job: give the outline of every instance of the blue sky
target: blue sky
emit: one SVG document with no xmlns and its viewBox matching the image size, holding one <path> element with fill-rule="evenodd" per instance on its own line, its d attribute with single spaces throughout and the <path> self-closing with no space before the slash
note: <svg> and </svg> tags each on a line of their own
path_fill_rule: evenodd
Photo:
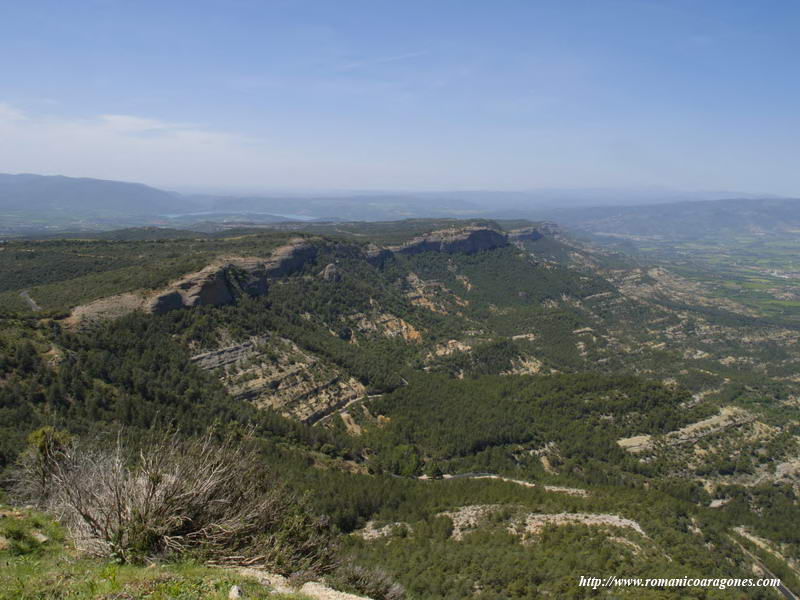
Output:
<svg viewBox="0 0 800 600">
<path fill-rule="evenodd" d="M 348 0 L 38 1 L 0 0 L 0 172 L 37 172 L 134 180 L 156 185 L 264 189 L 522 189 L 545 187 L 644 187 L 731 190 L 800 195 L 800 1 L 666 0 L 523 1 L 509 0 Z"/>
</svg>

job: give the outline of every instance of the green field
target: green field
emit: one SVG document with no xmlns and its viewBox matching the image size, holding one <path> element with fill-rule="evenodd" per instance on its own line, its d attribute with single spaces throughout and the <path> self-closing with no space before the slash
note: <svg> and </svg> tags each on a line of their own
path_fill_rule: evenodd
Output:
<svg viewBox="0 0 800 600">
<path fill-rule="evenodd" d="M 704 284 L 718 297 L 733 300 L 754 310 L 764 316 L 789 324 L 800 324 L 800 236 L 786 234 L 768 239 L 762 236 L 732 236 L 703 240 L 671 240 L 662 244 L 650 240 L 635 247 L 634 255 L 639 259 L 660 264 L 689 279 Z"/>
</svg>

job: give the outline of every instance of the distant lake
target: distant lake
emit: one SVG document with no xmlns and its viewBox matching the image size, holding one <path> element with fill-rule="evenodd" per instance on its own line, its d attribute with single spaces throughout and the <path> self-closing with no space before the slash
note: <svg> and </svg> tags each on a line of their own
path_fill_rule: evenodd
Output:
<svg viewBox="0 0 800 600">
<path fill-rule="evenodd" d="M 164 218 L 173 219 L 196 216 L 225 215 L 236 215 L 241 214 L 242 216 L 251 215 L 262 215 L 275 216 L 298 221 L 312 221 L 318 217 L 312 217 L 314 216 L 261 212 L 244 212 L 240 213 L 233 211 L 198 211 L 200 212 L 195 212 L 176 214 L 168 214 L 158 215 Z"/>
</svg>

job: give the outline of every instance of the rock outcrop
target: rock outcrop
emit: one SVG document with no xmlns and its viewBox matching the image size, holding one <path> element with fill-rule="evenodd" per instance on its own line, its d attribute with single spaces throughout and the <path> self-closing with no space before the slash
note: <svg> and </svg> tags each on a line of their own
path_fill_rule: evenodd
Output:
<svg viewBox="0 0 800 600">
<path fill-rule="evenodd" d="M 395 253 L 405 255 L 412 255 L 429 251 L 451 253 L 475 254 L 481 251 L 508 246 L 509 242 L 505 235 L 493 229 L 478 227 L 470 227 L 466 228 L 457 228 L 437 231 L 417 237 L 402 245 L 389 248 Z"/>
<path fill-rule="evenodd" d="M 341 280 L 341 276 L 335 264 L 331 263 L 326 266 L 319 274 L 319 276 L 326 281 L 335 283 Z"/>
<path fill-rule="evenodd" d="M 250 338 L 240 343 L 195 355 L 191 359 L 199 368 L 214 371 L 234 398 L 250 402 L 259 407 L 268 407 L 284 415 L 306 423 L 312 424 L 349 404 L 366 396 L 366 389 L 359 381 L 315 355 L 298 347 L 294 342 L 284 338 L 264 336 Z"/>
<path fill-rule="evenodd" d="M 299 238 L 275 250 L 268 260 L 250 257 L 238 258 L 217 261 L 197 272 L 185 276 L 154 295 L 146 305 L 146 310 L 155 313 L 162 313 L 177 309 L 206 305 L 218 306 L 231 303 L 239 293 L 244 293 L 254 296 L 265 294 L 270 280 L 286 276 L 299 271 L 307 264 L 317 258 L 317 247 Z"/>
<path fill-rule="evenodd" d="M 510 242 L 525 241 L 535 241 L 545 237 L 554 237 L 558 238 L 562 236 L 561 230 L 557 224 L 548 222 L 542 222 L 535 225 L 514 230 L 508 231 L 508 238 Z"/>
<path fill-rule="evenodd" d="M 180 308 L 207 305 L 220 305 L 227 304 L 233 301 L 234 297 L 228 278 L 230 265 L 213 264 L 197 272 L 186 276 L 171 285 L 169 289 L 164 290 L 156 295 L 151 299 L 147 308 L 149 312 L 162 313 Z"/>
<path fill-rule="evenodd" d="M 267 338 L 263 336 L 258 336 L 238 344 L 195 355 L 190 359 L 199 367 L 206 370 L 210 370 L 240 363 L 258 353 L 260 349 L 266 342 Z"/>
<path fill-rule="evenodd" d="M 508 239 L 513 242 L 518 241 L 534 241 L 544 237 L 541 231 L 535 227 L 529 227 L 520 229 L 513 230 L 508 233 Z"/>
<path fill-rule="evenodd" d="M 389 313 L 377 313 L 369 315 L 362 313 L 354 313 L 350 318 L 358 332 L 362 334 L 377 333 L 388 338 L 395 338 L 399 337 L 408 342 L 412 342 L 416 343 L 422 341 L 422 336 L 421 332 L 408 322 L 396 316 Z"/>
<path fill-rule="evenodd" d="M 382 267 L 393 255 L 392 251 L 386 248 L 382 248 L 374 244 L 370 243 L 365 248 L 365 259 L 370 264 L 377 267 Z"/>
</svg>

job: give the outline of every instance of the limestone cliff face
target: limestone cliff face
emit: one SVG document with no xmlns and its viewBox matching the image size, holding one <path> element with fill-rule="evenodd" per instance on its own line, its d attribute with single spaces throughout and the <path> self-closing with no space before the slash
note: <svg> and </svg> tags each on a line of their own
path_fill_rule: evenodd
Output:
<svg viewBox="0 0 800 600">
<path fill-rule="evenodd" d="M 319 259 L 319 245 L 302 238 L 296 238 L 273 252 L 269 258 L 251 257 L 235 257 L 219 259 L 199 271 L 186 275 L 154 293 L 144 291 L 132 292 L 101 299 L 74 309 L 68 323 L 78 326 L 86 322 L 106 318 L 114 318 L 138 310 L 159 314 L 178 309 L 205 305 L 218 306 L 232 303 L 240 295 L 260 296 L 266 294 L 271 281 L 299 272 Z M 336 256 L 359 259 L 380 268 L 395 255 L 412 255 L 429 251 L 437 252 L 474 254 L 481 251 L 508 246 L 511 240 L 533 239 L 547 232 L 546 225 L 514 232 L 509 236 L 490 228 L 473 226 L 435 231 L 413 239 L 399 246 L 381 247 L 371 244 L 361 247 L 356 244 L 338 243 L 327 246 Z M 336 282 L 342 277 L 335 264 L 328 264 L 319 275 L 329 282 Z"/>
<path fill-rule="evenodd" d="M 513 242 L 518 241 L 524 241 L 528 240 L 533 241 L 543 238 L 542 232 L 537 227 L 529 227 L 527 228 L 513 230 L 508 233 L 508 239 Z"/>
<path fill-rule="evenodd" d="M 218 261 L 197 272 L 185 276 L 154 295 L 145 307 L 149 312 L 162 313 L 177 309 L 206 305 L 218 306 L 231 303 L 239 291 L 255 296 L 265 294 L 270 280 L 286 276 L 301 270 L 306 264 L 316 259 L 318 249 L 313 245 L 302 240 L 295 240 L 275 250 L 269 259 L 249 258 L 234 258 Z"/>
<path fill-rule="evenodd" d="M 270 280 L 296 273 L 317 259 L 318 251 L 316 246 L 299 238 L 274 251 L 270 259 L 248 258 L 233 258 L 216 262 L 201 270 L 184 277 L 154 295 L 146 304 L 148 312 L 161 313 L 182 308 L 206 305 L 222 305 L 231 303 L 239 291 L 254 296 L 265 295 Z M 369 246 L 361 252 L 354 246 L 336 246 L 335 252 L 346 255 L 359 255 L 375 266 L 381 266 L 394 253 L 410 255 L 428 251 L 472 254 L 485 250 L 507 246 L 509 242 L 506 236 L 492 229 L 474 227 L 436 231 L 414 239 L 398 247 L 384 248 Z M 320 275 L 329 281 L 338 281 L 340 276 L 335 265 L 329 264 Z"/>
<path fill-rule="evenodd" d="M 538 240 L 546 236 L 549 237 L 559 238 L 563 235 L 561 230 L 558 225 L 548 222 L 542 222 L 532 226 L 514 230 L 508 232 L 508 238 L 510 242 L 525 241 L 533 241 Z"/>
<path fill-rule="evenodd" d="M 382 267 L 386 261 L 390 259 L 393 255 L 392 251 L 386 248 L 382 248 L 374 244 L 370 243 L 366 247 L 364 251 L 366 261 L 373 266 Z"/>
<path fill-rule="evenodd" d="M 234 298 L 228 279 L 228 270 L 225 265 L 210 265 L 200 271 L 186 276 L 171 285 L 170 288 L 159 293 L 151 299 L 147 308 L 150 312 L 161 313 L 180 308 L 204 305 L 221 305 L 231 303 Z"/>
<path fill-rule="evenodd" d="M 413 239 L 403 245 L 390 248 L 393 252 L 403 255 L 411 255 L 429 251 L 451 253 L 475 254 L 481 251 L 508 246 L 509 242 L 505 235 L 492 229 L 477 227 L 458 228 L 436 231 Z"/>
</svg>

